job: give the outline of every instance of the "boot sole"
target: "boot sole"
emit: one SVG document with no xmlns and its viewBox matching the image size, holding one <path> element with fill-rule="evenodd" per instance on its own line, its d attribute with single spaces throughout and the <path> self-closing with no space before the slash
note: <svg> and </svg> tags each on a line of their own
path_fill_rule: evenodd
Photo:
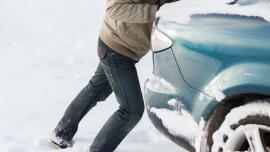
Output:
<svg viewBox="0 0 270 152">
<path fill-rule="evenodd" d="M 59 149 L 65 149 L 69 147 L 67 146 L 60 145 L 52 140 L 51 139 L 51 144 L 54 148 Z"/>
</svg>

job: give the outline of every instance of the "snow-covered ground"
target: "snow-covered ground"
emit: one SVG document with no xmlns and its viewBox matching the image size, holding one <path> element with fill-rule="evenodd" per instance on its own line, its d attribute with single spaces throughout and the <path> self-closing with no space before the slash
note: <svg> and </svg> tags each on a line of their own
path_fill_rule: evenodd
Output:
<svg viewBox="0 0 270 152">
<path fill-rule="evenodd" d="M 117 108 L 117 103 L 113 94 L 104 102 L 97 105 L 82 121 L 78 132 L 74 139 L 75 143 L 74 147 L 66 150 L 58 150 L 51 147 L 48 138 L 66 108 L 71 101 L 92 76 L 99 61 L 96 52 L 96 45 L 100 26 L 105 10 L 105 1 L 76 0 L 0 0 L 0 108 L 0 152 L 85 152 L 99 130 L 108 118 Z M 179 147 L 164 137 L 154 128 L 145 114 L 141 122 L 130 134 L 117 149 L 118 152 L 177 152 L 182 150 Z M 151 54 L 149 53 L 137 66 L 142 88 L 145 80 L 151 73 L 152 69 Z"/>
</svg>

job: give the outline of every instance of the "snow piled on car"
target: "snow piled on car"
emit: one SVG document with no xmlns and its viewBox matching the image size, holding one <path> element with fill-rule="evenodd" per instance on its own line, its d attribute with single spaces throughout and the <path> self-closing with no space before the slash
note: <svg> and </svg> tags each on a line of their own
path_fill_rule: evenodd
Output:
<svg viewBox="0 0 270 152">
<path fill-rule="evenodd" d="M 167 21 L 168 20 L 175 21 L 179 23 L 185 24 L 189 22 L 192 15 L 197 14 L 227 14 L 236 15 L 247 16 L 260 17 L 264 19 L 269 22 L 270 22 L 270 0 L 239 0 L 233 4 L 228 4 L 233 2 L 236 0 L 181 0 L 181 1 L 169 4 L 165 6 L 161 7 L 160 11 L 158 13 L 159 16 L 165 16 Z"/>
<path fill-rule="evenodd" d="M 202 138 L 205 135 L 204 130 L 205 122 L 202 117 L 199 123 L 195 121 L 190 112 L 188 112 L 181 102 L 175 99 L 172 99 L 168 101 L 168 105 L 172 106 L 173 110 L 162 108 L 160 109 L 153 107 L 149 111 L 155 114 L 161 120 L 164 127 L 167 128 L 169 133 L 177 137 L 181 137 L 183 138 L 192 145 L 196 148 L 196 151 L 199 150 Z"/>
</svg>

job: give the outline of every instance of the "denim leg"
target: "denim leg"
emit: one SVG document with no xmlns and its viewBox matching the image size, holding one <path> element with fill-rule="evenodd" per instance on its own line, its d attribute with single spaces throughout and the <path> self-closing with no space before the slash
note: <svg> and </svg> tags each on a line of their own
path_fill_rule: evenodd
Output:
<svg viewBox="0 0 270 152">
<path fill-rule="evenodd" d="M 58 124 L 54 131 L 56 134 L 56 136 L 66 140 L 71 141 L 73 137 L 77 131 L 79 123 L 89 110 L 96 105 L 98 101 L 104 101 L 112 92 L 112 90 L 102 67 L 101 62 L 98 66 L 94 76 L 91 79 L 87 85 L 81 91 L 72 102 L 67 109 L 64 114 L 64 115 Z"/>
<path fill-rule="evenodd" d="M 113 53 L 109 52 L 107 57 L 102 61 L 102 65 L 105 72 L 118 101 L 119 105 L 119 109 L 113 114 L 105 124 L 96 137 L 90 147 L 90 152 L 113 152 L 116 148 L 126 136 L 135 126 L 138 123 L 142 116 L 144 111 L 144 104 L 140 86 L 135 66 L 135 62 L 117 53 Z"/>
</svg>

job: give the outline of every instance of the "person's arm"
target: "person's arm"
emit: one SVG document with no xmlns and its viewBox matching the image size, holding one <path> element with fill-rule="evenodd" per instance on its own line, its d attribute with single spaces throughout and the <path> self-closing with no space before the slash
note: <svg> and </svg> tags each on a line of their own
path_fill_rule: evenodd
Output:
<svg viewBox="0 0 270 152">
<path fill-rule="evenodd" d="M 153 4 L 144 3 L 138 2 L 141 0 L 108 0 L 107 7 L 106 11 L 108 16 L 114 20 L 118 20 L 123 22 L 136 23 L 147 23 L 152 22 L 155 18 L 156 13 L 157 9 L 157 5 Z"/>
</svg>

